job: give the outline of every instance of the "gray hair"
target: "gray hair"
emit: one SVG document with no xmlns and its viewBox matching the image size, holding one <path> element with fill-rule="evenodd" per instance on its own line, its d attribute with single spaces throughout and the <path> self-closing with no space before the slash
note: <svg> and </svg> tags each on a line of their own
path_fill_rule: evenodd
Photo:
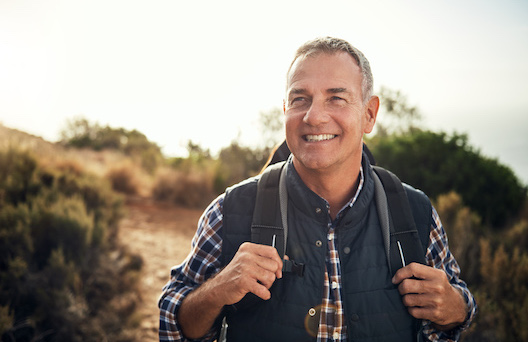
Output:
<svg viewBox="0 0 528 342">
<path fill-rule="evenodd" d="M 343 52 L 348 53 L 356 62 L 362 73 L 362 98 L 364 103 L 368 102 L 373 93 L 373 77 L 369 62 L 362 52 L 343 39 L 328 37 L 322 37 L 306 42 L 300 47 L 298 49 L 292 62 L 289 67 L 287 75 L 289 74 L 296 60 L 302 57 L 313 56 L 321 53 L 334 54 L 332 53 Z"/>
</svg>

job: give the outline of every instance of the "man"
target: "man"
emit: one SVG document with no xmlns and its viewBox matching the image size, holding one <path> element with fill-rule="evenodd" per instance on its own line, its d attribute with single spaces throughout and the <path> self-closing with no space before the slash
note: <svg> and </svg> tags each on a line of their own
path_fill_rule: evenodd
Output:
<svg viewBox="0 0 528 342">
<path fill-rule="evenodd" d="M 287 145 L 293 153 L 287 163 L 288 213 L 289 232 L 286 253 L 288 257 L 305 264 L 304 276 L 282 273 L 283 262 L 274 247 L 250 243 L 250 227 L 256 192 L 256 179 L 251 179 L 230 189 L 211 204 L 201 217 L 191 252 L 186 260 L 172 270 L 172 276 L 160 300 L 160 341 L 213 340 L 218 336 L 221 319 L 227 316 L 227 341 L 353 341 L 410 341 L 420 339 L 436 341 L 457 340 L 462 330 L 468 327 L 476 312 L 476 304 L 465 283 L 458 278 L 460 270 L 447 245 L 447 238 L 436 212 L 422 193 L 409 187 L 406 193 L 429 210 L 412 209 L 415 219 L 426 213 L 425 228 L 431 231 L 426 255 L 428 266 L 415 263 L 403 267 L 392 277 L 388 270 L 374 198 L 373 172 L 366 156 L 362 154 L 363 135 L 373 130 L 379 106 L 379 98 L 372 95 L 373 82 L 369 64 L 363 54 L 342 39 L 322 38 L 307 43 L 298 50 L 287 74 L 287 88 L 284 106 Z M 260 302 L 236 309 L 230 309 L 250 292 L 261 298 Z"/>
</svg>

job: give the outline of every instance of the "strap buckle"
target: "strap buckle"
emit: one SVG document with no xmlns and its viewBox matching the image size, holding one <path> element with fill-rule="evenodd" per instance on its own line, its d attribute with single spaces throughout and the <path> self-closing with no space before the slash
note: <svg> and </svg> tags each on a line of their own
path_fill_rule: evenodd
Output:
<svg viewBox="0 0 528 342">
<path fill-rule="evenodd" d="M 286 272 L 293 273 L 300 277 L 303 277 L 304 273 L 305 264 L 296 262 L 297 261 L 291 260 L 283 260 L 283 272 Z"/>
</svg>

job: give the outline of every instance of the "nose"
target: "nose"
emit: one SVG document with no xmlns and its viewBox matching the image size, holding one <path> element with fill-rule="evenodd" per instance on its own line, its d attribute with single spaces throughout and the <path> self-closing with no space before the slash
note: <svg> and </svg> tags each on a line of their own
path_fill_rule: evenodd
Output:
<svg viewBox="0 0 528 342">
<path fill-rule="evenodd" d="M 323 102 L 314 99 L 305 114 L 303 118 L 304 123 L 310 126 L 317 126 L 324 123 L 328 122 L 329 117 Z"/>
</svg>

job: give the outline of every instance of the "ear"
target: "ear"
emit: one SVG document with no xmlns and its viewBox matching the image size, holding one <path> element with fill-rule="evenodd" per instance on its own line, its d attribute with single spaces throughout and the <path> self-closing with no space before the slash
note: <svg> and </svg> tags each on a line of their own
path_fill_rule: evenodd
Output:
<svg viewBox="0 0 528 342">
<path fill-rule="evenodd" d="M 378 96 L 372 96 L 369 100 L 365 108 L 365 120 L 364 133 L 371 133 L 374 127 L 376 120 L 380 104 L 380 100 Z"/>
</svg>

